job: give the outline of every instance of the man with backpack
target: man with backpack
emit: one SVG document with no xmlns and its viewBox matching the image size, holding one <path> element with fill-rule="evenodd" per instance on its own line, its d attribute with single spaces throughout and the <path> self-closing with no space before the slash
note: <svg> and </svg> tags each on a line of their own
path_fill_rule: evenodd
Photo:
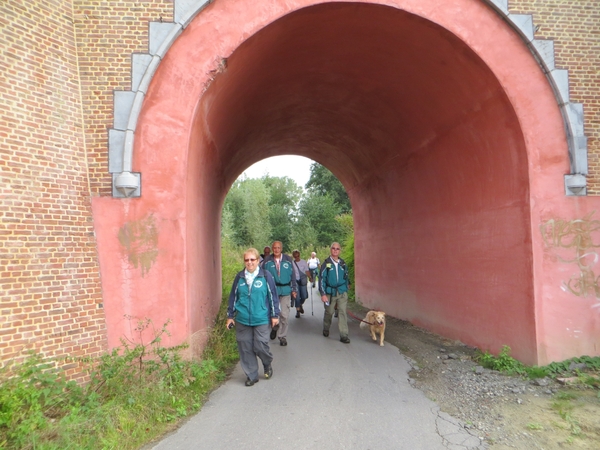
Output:
<svg viewBox="0 0 600 450">
<path fill-rule="evenodd" d="M 265 257 L 262 263 L 262 268 L 272 274 L 275 281 L 280 303 L 280 310 L 279 323 L 278 327 L 273 327 L 270 334 L 270 339 L 273 340 L 278 336 L 281 346 L 287 346 L 287 332 L 289 324 L 288 320 L 291 306 L 295 301 L 297 294 L 297 285 L 293 267 L 293 259 L 288 255 L 282 253 L 283 247 L 281 241 L 274 241 L 271 247 L 272 254 Z"/>
<path fill-rule="evenodd" d="M 310 281 L 312 284 L 313 289 L 315 286 L 316 280 L 316 276 L 318 272 L 320 263 L 319 259 L 317 257 L 315 252 L 311 252 L 311 257 L 307 262 L 310 273 Z"/>
<path fill-rule="evenodd" d="M 328 337 L 333 315 L 337 306 L 338 314 L 338 324 L 340 336 L 340 341 L 344 343 L 349 343 L 347 317 L 348 290 L 350 285 L 348 277 L 348 270 L 344 260 L 339 257 L 341 251 L 341 247 L 339 243 L 335 242 L 330 245 L 330 256 L 322 263 L 319 275 L 319 291 L 321 295 L 321 299 L 325 306 L 325 310 L 323 322 L 323 336 Z"/>
</svg>

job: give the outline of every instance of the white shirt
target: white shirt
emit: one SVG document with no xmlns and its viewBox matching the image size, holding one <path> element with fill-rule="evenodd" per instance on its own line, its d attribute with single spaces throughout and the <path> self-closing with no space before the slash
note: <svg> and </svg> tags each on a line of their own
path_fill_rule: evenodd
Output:
<svg viewBox="0 0 600 450">
<path fill-rule="evenodd" d="M 248 286 L 249 291 L 251 291 L 252 285 L 254 280 L 258 274 L 259 272 L 259 267 L 257 267 L 255 271 L 252 273 L 248 272 L 247 268 L 245 271 L 245 279 Z"/>
<path fill-rule="evenodd" d="M 338 283 L 339 283 L 339 279 L 338 268 L 339 260 L 337 261 L 332 258 L 331 259 L 335 267 L 336 281 Z"/>
</svg>

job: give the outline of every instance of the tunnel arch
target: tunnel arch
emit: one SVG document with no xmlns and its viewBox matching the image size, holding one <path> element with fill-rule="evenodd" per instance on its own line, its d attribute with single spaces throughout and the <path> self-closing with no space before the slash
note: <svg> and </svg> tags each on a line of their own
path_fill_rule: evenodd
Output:
<svg viewBox="0 0 600 450">
<path fill-rule="evenodd" d="M 149 54 L 132 54 L 132 91 L 114 91 L 114 127 L 109 130 L 109 171 L 113 177 L 113 197 L 139 197 L 141 193 L 141 173 L 132 171 L 133 151 L 138 118 L 149 86 L 155 72 L 169 48 L 194 17 L 205 9 L 211 0 L 204 0 L 197 2 L 190 2 L 183 0 L 174 0 L 174 23 L 150 22 Z M 509 13 L 507 0 L 480 0 L 497 12 L 522 39 L 546 75 L 553 89 L 562 114 L 567 138 L 571 172 L 564 177 L 565 195 L 586 195 L 586 177 L 588 172 L 587 141 L 583 127 L 583 105 L 571 102 L 569 98 L 569 78 L 567 70 L 555 68 L 554 59 L 554 44 L 552 40 L 539 40 L 534 38 L 534 25 L 531 15 L 513 14 Z M 220 70 L 225 58 L 220 58 L 219 68 L 212 71 Z"/>
<path fill-rule="evenodd" d="M 144 196 L 112 204 L 114 225 L 151 216 L 157 221 L 159 257 L 149 276 L 137 274 L 129 267 L 104 268 L 103 288 L 114 301 L 105 303 L 113 339 L 123 328 L 118 319 L 124 310 L 139 315 L 150 307 L 135 299 L 148 298 L 157 314 L 178 321 L 174 340 L 191 342 L 193 352 L 201 349 L 221 296 L 219 240 L 220 212 L 225 195 L 236 177 L 255 161 L 280 154 L 299 154 L 327 166 L 344 184 L 352 200 L 355 216 L 357 271 L 357 295 L 366 306 L 379 306 L 393 315 L 475 345 L 494 350 L 508 343 L 522 360 L 535 363 L 548 357 L 540 346 L 536 297 L 543 284 L 542 270 L 535 263 L 541 256 L 540 237 L 532 232 L 541 209 L 535 199 L 564 197 L 563 187 L 555 181 L 569 171 L 566 138 L 552 88 L 522 40 L 497 15 L 483 4 L 467 1 L 442 6 L 430 1 L 348 2 L 316 3 L 308 0 L 244 7 L 241 2 L 223 0 L 215 3 L 193 19 L 165 55 L 149 85 L 136 125 L 134 169 L 144 174 Z M 106 279 L 122 280 L 113 287 L 104 284 Z"/>
<path fill-rule="evenodd" d="M 527 157 L 521 126 L 503 88 L 488 66 L 463 42 L 447 30 L 419 16 L 383 5 L 331 3 L 301 9 L 276 20 L 244 41 L 227 59 L 227 66 L 211 82 L 201 98 L 196 130 L 212 139 L 202 147 L 217 148 L 230 181 L 256 159 L 289 152 L 308 157 L 328 167 L 346 187 L 354 206 L 358 260 L 366 263 L 357 266 L 357 297 L 365 304 L 382 309 L 412 322 L 453 335 L 451 322 L 470 323 L 474 335 L 461 338 L 487 347 L 494 345 L 479 338 L 494 314 L 492 305 L 504 298 L 503 288 L 494 293 L 476 278 L 499 277 L 498 284 L 518 284 L 511 307 L 512 326 L 503 325 L 501 341 L 535 342 L 532 286 Z M 385 249 L 391 232 L 399 253 L 389 258 L 393 268 L 369 258 L 366 247 Z M 466 302 L 444 293 L 466 283 L 485 302 Z M 488 243 L 513 221 L 519 233 L 508 233 Z M 427 260 L 426 274 L 410 263 L 420 258 Z M 390 290 L 399 293 L 399 301 L 390 301 Z M 418 303 L 429 305 L 426 313 Z"/>
</svg>

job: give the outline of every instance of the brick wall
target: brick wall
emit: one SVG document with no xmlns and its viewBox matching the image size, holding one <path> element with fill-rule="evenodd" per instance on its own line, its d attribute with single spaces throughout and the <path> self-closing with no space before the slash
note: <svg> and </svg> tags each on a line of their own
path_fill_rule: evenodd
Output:
<svg viewBox="0 0 600 450">
<path fill-rule="evenodd" d="M 111 181 L 107 167 L 107 130 L 112 124 L 112 90 L 130 90 L 131 53 L 147 53 L 148 22 L 163 20 L 167 22 L 172 21 L 173 0 L 125 1 L 94 1 L 74 0 L 75 17 L 84 104 L 85 128 L 89 157 L 90 182 L 93 195 L 111 195 Z M 540 25 L 535 38 L 555 40 L 556 66 L 570 71 L 571 101 L 584 104 L 585 132 L 589 139 L 588 144 L 590 173 L 588 179 L 588 195 L 600 195 L 600 74 L 596 68 L 600 66 L 600 9 L 593 0 L 509 0 L 510 13 L 533 15 L 535 25 Z"/>
<path fill-rule="evenodd" d="M 113 124 L 113 90 L 131 90 L 131 53 L 148 53 L 148 22 L 173 22 L 173 0 L 119 1 L 97 1 L 74 0 L 74 21 L 76 30 L 85 123 L 85 131 L 88 150 L 90 181 L 92 195 L 111 196 L 111 177 L 108 172 L 108 130 Z"/>
<path fill-rule="evenodd" d="M 105 327 L 90 207 L 90 196 L 107 196 L 111 191 L 107 157 L 107 130 L 113 122 L 113 90 L 130 90 L 131 54 L 147 52 L 148 21 L 172 21 L 173 0 L 121 1 L 47 0 L 5 0 L 0 3 L 0 279 L 0 359 L 5 361 L 22 355 L 25 349 L 37 348 L 49 356 L 96 355 L 105 348 Z M 590 163 L 589 194 L 600 194 L 600 79 L 600 8 L 591 0 L 512 0 L 509 6 L 512 13 L 532 14 L 538 29 L 536 38 L 555 40 L 556 66 L 570 70 L 571 101 L 584 104 Z"/>
<path fill-rule="evenodd" d="M 596 0 L 509 0 L 510 13 L 521 14 L 532 14 L 535 25 L 539 27 L 535 35 L 536 39 L 554 40 L 556 67 L 569 70 L 570 98 L 572 102 L 584 104 L 585 122 L 584 127 L 588 142 L 588 160 L 589 164 L 588 195 L 600 195 L 600 3 Z"/>
<path fill-rule="evenodd" d="M 4 362 L 20 358 L 30 349 L 36 349 L 45 355 L 53 357 L 96 355 L 105 349 L 106 334 L 91 213 L 85 141 L 82 131 L 82 114 L 71 0 L 43 0 L 37 1 L 5 0 L 0 3 L 0 279 L 0 359 Z M 64 365 L 68 375 L 76 379 L 80 376 L 75 365 Z"/>
</svg>

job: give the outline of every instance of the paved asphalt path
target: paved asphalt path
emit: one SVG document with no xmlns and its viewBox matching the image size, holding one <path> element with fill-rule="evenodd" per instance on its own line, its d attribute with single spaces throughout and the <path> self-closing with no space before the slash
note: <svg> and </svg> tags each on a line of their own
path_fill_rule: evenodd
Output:
<svg viewBox="0 0 600 450">
<path fill-rule="evenodd" d="M 314 315 L 311 314 L 311 298 L 305 304 L 305 314 L 299 319 L 291 315 L 287 347 L 281 347 L 278 340 L 271 341 L 271 350 L 274 355 L 272 379 L 265 380 L 261 373 L 260 381 L 252 387 L 244 386 L 245 376 L 238 364 L 230 379 L 212 393 L 200 412 L 153 447 L 154 450 L 240 449 L 358 449 L 362 450 L 397 449 L 415 450 L 460 449 L 486 449 L 477 437 L 470 435 L 458 421 L 443 412 L 419 390 L 411 386 L 408 374 L 411 366 L 397 348 L 388 343 L 382 348 L 372 340 L 366 330 L 359 330 L 359 321 L 349 320 L 351 344 L 341 344 L 335 318 L 328 338 L 322 336 L 323 307 L 316 288 L 313 292 Z"/>
</svg>

